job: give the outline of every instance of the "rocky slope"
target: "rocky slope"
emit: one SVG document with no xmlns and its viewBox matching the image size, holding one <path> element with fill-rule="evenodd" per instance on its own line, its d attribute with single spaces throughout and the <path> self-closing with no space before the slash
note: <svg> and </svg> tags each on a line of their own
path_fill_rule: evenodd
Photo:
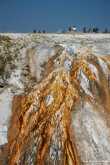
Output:
<svg viewBox="0 0 110 165">
<path fill-rule="evenodd" d="M 3 57 L 1 61 L 0 68 L 1 75 L 0 82 L 0 104 L 1 116 L 0 120 L 1 130 L 0 134 L 1 152 L 0 156 L 2 164 L 16 165 L 14 164 L 24 165 L 39 164 L 37 165 L 48 164 L 56 165 L 91 164 L 110 164 L 110 122 L 109 118 L 110 108 L 110 58 L 108 54 L 102 55 L 98 55 L 95 50 L 93 42 L 94 38 L 85 36 L 59 35 L 24 35 L 20 36 L 10 34 L 10 37 L 6 35 L 1 37 L 0 44 L 1 42 L 1 52 L 0 57 Z M 99 44 L 104 39 L 103 45 L 109 41 L 109 36 L 105 37 L 99 35 L 95 38 Z M 74 42 L 75 39 L 80 42 L 78 47 Z M 90 48 L 88 40 L 90 40 L 94 48 Z M 109 50 L 106 49 L 100 52 L 103 53 Z M 7 127 L 8 129 L 8 136 L 7 133 Z"/>
</svg>

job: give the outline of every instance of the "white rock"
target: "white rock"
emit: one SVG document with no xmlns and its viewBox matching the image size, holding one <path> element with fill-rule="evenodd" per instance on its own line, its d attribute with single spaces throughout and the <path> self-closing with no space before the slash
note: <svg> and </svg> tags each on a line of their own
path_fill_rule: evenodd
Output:
<svg viewBox="0 0 110 165">
<path fill-rule="evenodd" d="M 14 73 L 13 71 L 9 80 L 9 84 L 12 85 L 16 86 L 17 88 L 21 88 L 22 89 L 23 88 L 23 84 L 21 82 L 21 70 L 15 70 Z"/>
<path fill-rule="evenodd" d="M 45 101 L 47 106 L 48 106 L 52 103 L 54 99 L 52 95 L 48 95 L 47 94 L 46 99 Z"/>
<path fill-rule="evenodd" d="M 11 93 L 9 88 L 6 89 L 1 93 L 0 98 L 0 145 L 2 145 L 7 142 L 7 132 L 8 124 L 11 114 L 12 105 L 12 101 L 13 95 Z"/>
<path fill-rule="evenodd" d="M 76 46 L 74 45 L 70 46 L 72 45 L 64 44 L 59 44 L 63 47 L 64 47 L 65 50 L 71 55 L 75 53 L 76 51 Z"/>
<path fill-rule="evenodd" d="M 101 67 L 103 72 L 106 76 L 107 77 L 109 73 L 109 70 L 107 64 L 103 59 L 99 58 L 98 57 L 99 64 Z"/>
<path fill-rule="evenodd" d="M 91 96 L 92 97 L 93 97 L 92 94 L 89 89 L 90 88 L 89 81 L 86 76 L 80 68 L 80 70 L 78 74 L 78 78 L 80 82 L 80 85 L 87 95 Z"/>
<path fill-rule="evenodd" d="M 70 71 L 71 70 L 72 62 L 68 59 L 67 58 L 64 62 L 64 66 L 67 71 Z"/>
<path fill-rule="evenodd" d="M 101 164 L 105 165 L 105 162 L 110 162 L 110 139 L 109 128 L 107 127 L 105 119 L 101 116 L 97 108 L 97 111 L 95 110 L 93 105 L 87 102 L 85 102 L 82 108 L 79 109 L 76 113 L 73 120 L 73 125 L 75 132 L 77 146 L 79 150 L 78 151 L 80 152 L 81 158 L 83 161 L 88 163 L 88 164 L 92 163 L 95 164 L 96 162 L 100 162 L 98 163 Z"/>
<path fill-rule="evenodd" d="M 6 143 L 7 143 L 7 126 L 1 125 L 0 126 L 0 145 L 2 145 Z"/>
<path fill-rule="evenodd" d="M 94 74 L 97 80 L 98 82 L 99 80 L 99 76 L 97 68 L 92 64 L 88 64 L 88 66 L 93 74 Z"/>
<path fill-rule="evenodd" d="M 33 52 L 28 56 L 31 58 L 30 61 L 30 65 L 31 71 L 34 77 L 36 77 L 37 81 L 40 81 L 42 77 L 41 74 L 44 68 L 41 66 L 46 62 L 48 62 L 48 59 L 52 57 L 54 54 L 55 56 L 55 52 L 54 48 L 51 47 L 45 44 L 41 44 L 41 45 L 36 47 L 35 49 L 35 53 L 32 49 Z"/>
</svg>

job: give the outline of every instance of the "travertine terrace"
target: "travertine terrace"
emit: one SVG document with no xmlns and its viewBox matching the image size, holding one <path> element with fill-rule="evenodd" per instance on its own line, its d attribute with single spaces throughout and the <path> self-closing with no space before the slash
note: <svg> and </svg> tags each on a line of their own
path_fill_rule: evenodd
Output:
<svg viewBox="0 0 110 165">
<path fill-rule="evenodd" d="M 102 34 L 81 35 L 53 34 L 40 35 L 36 34 L 28 34 L 22 35 L 8 34 L 1 38 L 1 52 L 0 57 L 5 56 L 5 65 L 2 64 L 4 59 L 2 59 L 1 66 L 1 86 L 0 101 L 1 99 L 0 109 L 2 116 L 0 120 L 1 129 L 6 131 L 1 133 L 0 137 L 1 145 L 1 151 L 0 156 L 1 160 L 0 164 L 17 165 L 75 165 L 85 164 L 90 165 L 101 165 L 110 164 L 110 58 L 109 56 L 110 50 L 108 46 L 110 43 L 110 36 Z"/>
</svg>

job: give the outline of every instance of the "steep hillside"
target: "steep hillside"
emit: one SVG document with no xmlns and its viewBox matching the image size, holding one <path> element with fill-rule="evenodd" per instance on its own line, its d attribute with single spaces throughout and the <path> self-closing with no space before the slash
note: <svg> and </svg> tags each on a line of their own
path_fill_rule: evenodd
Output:
<svg viewBox="0 0 110 165">
<path fill-rule="evenodd" d="M 10 38 L 6 35 L 1 37 L 1 52 L 0 56 L 2 60 L 0 64 L 0 108 L 1 114 L 0 123 L 1 129 L 0 136 L 1 152 L 0 156 L 1 160 L 0 164 L 19 165 L 29 165 L 34 164 L 41 165 L 45 164 L 48 165 L 60 165 L 101 164 L 105 165 L 110 163 L 110 60 L 108 48 L 106 48 L 100 53 L 101 49 L 96 53 L 94 47 L 96 46 L 93 41 L 95 37 L 89 36 L 56 35 L 29 35 L 19 36 L 10 34 Z M 99 35 L 95 39 L 98 44 L 104 40 L 103 46 L 104 44 L 109 42 L 109 36 L 104 37 Z M 91 40 L 91 42 L 93 47 L 89 46 L 89 42 L 86 40 Z M 79 45 L 73 42 L 73 41 L 80 41 Z M 108 53 L 103 53 L 108 51 Z"/>
</svg>

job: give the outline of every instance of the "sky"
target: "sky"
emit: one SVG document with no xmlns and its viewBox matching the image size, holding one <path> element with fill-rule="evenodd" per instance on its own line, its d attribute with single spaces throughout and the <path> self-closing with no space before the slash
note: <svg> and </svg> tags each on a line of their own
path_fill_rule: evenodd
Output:
<svg viewBox="0 0 110 165">
<path fill-rule="evenodd" d="M 0 32 L 29 32 L 33 31 L 33 29 L 39 30 L 43 30 L 44 29 L 49 32 L 55 32 L 61 30 L 67 29 L 69 25 L 75 25 L 78 29 L 82 29 L 84 26 L 91 27 L 96 26 L 102 29 L 106 28 L 110 29 L 110 0 L 0 0 Z"/>
</svg>

